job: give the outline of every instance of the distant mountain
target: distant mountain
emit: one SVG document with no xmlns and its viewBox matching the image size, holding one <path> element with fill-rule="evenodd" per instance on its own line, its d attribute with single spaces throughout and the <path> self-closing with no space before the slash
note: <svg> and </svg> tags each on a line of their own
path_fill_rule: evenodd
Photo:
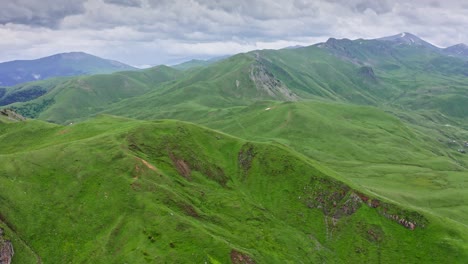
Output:
<svg viewBox="0 0 468 264">
<path fill-rule="evenodd" d="M 10 86 L 25 82 L 48 79 L 54 77 L 74 76 L 101 73 L 110 73 L 118 71 L 131 70 L 135 70 L 137 69 L 117 61 L 104 59 L 82 52 L 72 52 L 68 53 L 62 53 L 34 60 L 17 60 L 8 62 L 0 63 L 0 86 Z"/>
<path fill-rule="evenodd" d="M 445 53 L 457 56 L 466 57 L 468 57 L 468 46 L 462 43 L 455 45 L 443 49 Z"/>
<path fill-rule="evenodd" d="M 212 63 L 206 60 L 193 59 L 173 66 L 172 67 L 172 68 L 180 70 L 187 70 L 193 68 L 206 66 Z"/>
<path fill-rule="evenodd" d="M 289 46 L 282 49 L 293 49 L 302 48 L 305 46 L 299 45 L 292 45 L 294 46 Z"/>
<path fill-rule="evenodd" d="M 171 66 L 173 68 L 179 70 L 186 70 L 194 68 L 207 66 L 214 63 L 230 57 L 230 55 L 227 55 L 223 56 L 216 57 L 206 60 L 194 59 L 178 64 Z"/>
<path fill-rule="evenodd" d="M 404 32 L 399 34 L 391 36 L 380 38 L 376 40 L 378 40 L 391 42 L 399 45 L 403 44 L 410 45 L 422 46 L 427 48 L 436 49 L 440 49 L 435 46 L 410 33 L 406 32 Z"/>
</svg>

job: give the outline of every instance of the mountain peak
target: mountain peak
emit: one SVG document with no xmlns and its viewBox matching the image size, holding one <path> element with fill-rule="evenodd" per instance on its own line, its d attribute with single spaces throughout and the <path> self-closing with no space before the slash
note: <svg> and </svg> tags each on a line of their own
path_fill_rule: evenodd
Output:
<svg viewBox="0 0 468 264">
<path fill-rule="evenodd" d="M 380 38 L 376 39 L 378 40 L 392 42 L 397 44 L 398 45 L 415 45 L 424 46 L 430 48 L 436 48 L 435 46 L 427 42 L 415 35 L 407 32 L 403 32 L 396 35 Z"/>
<path fill-rule="evenodd" d="M 443 49 L 443 51 L 451 55 L 466 57 L 468 57 L 468 47 L 466 44 L 460 43 Z"/>
</svg>

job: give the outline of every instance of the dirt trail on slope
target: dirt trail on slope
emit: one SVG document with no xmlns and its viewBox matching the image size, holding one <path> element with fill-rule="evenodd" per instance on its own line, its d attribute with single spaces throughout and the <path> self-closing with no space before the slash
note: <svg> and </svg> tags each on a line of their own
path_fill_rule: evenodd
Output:
<svg viewBox="0 0 468 264">
<path fill-rule="evenodd" d="M 151 164 L 149 163 L 145 160 L 140 158 L 136 158 L 139 160 L 148 168 L 154 171 L 157 171 L 157 168 Z"/>
</svg>

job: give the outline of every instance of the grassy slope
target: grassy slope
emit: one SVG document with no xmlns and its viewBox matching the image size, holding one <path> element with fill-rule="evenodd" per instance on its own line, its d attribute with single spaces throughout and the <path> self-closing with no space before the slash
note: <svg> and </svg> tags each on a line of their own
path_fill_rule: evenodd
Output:
<svg viewBox="0 0 468 264">
<path fill-rule="evenodd" d="M 382 106 L 390 115 L 378 109 L 338 104 L 308 102 L 279 104 L 274 102 L 254 104 L 246 107 L 241 104 L 226 103 L 226 99 L 216 97 L 228 93 L 218 88 L 233 83 L 234 79 L 214 85 L 205 81 L 197 93 L 189 93 L 197 79 L 189 78 L 178 86 L 172 86 L 163 93 L 159 90 L 141 97 L 122 101 L 106 111 L 116 114 L 144 119 L 163 118 L 175 118 L 201 123 L 244 138 L 264 141 L 273 140 L 287 144 L 299 152 L 322 162 L 366 188 L 403 204 L 409 204 L 465 224 L 468 218 L 468 209 L 465 204 L 467 184 L 464 177 L 467 172 L 467 156 L 457 152 L 462 142 L 468 140 L 462 118 L 456 126 L 462 127 L 454 130 L 443 125 L 455 123 L 453 118 L 438 118 L 444 115 L 436 112 L 420 112 L 397 110 L 388 106 Z M 341 67 L 340 71 L 350 75 L 344 85 L 353 85 L 352 72 L 358 68 L 346 63 L 338 64 L 335 57 L 325 54 L 315 46 L 294 51 L 261 51 L 259 56 L 263 58 L 262 63 L 269 64 L 273 72 L 278 71 L 275 75 L 289 85 L 303 81 L 310 87 L 315 87 L 307 81 L 310 75 L 313 80 L 321 80 L 313 70 L 324 67 L 315 65 L 319 62 L 326 63 Z M 446 83 L 457 83 L 461 76 L 446 79 L 424 73 L 415 74 L 427 61 L 426 56 L 440 56 L 432 53 L 414 55 L 414 50 L 402 50 L 398 56 L 393 53 L 375 64 L 376 72 L 392 63 L 400 63 L 400 68 L 406 68 L 380 77 L 400 81 L 394 87 L 389 84 L 390 97 L 399 97 L 401 90 L 417 91 L 425 81 L 435 85 Z M 229 68 L 218 71 L 214 71 L 221 68 L 208 68 L 199 76 L 213 76 L 227 71 L 232 72 Z M 302 80 L 286 78 L 280 74 L 282 70 L 296 73 L 296 78 L 303 68 Z M 377 102 L 387 95 L 379 94 L 383 88 L 375 87 L 379 91 L 368 91 L 368 98 L 374 98 Z M 207 107 L 205 102 L 195 103 L 200 97 L 206 100 L 213 100 L 220 104 Z M 412 76 L 421 76 L 410 87 L 403 84 Z M 408 59 L 406 66 L 396 59 L 406 55 Z M 375 54 L 367 54 L 361 56 L 363 60 L 371 60 Z M 457 145 L 447 145 L 452 139 L 457 139 Z M 300 57 L 307 58 L 301 63 L 294 64 L 290 61 L 301 61 Z M 265 108 L 276 106 L 274 110 L 265 112 Z M 272 65 L 282 65 L 280 70 L 272 67 Z M 400 121 L 394 117 L 404 115 Z M 360 89 L 349 89 L 359 93 Z M 409 71 L 411 67 L 418 70 Z"/>
<path fill-rule="evenodd" d="M 461 142 L 468 140 L 466 130 L 445 127 L 438 130 L 432 127 L 428 129 L 418 126 L 417 122 L 413 125 L 409 125 L 393 116 L 375 108 L 316 102 L 292 103 L 262 102 L 224 117 L 204 121 L 209 126 L 243 138 L 264 141 L 278 141 L 326 165 L 369 190 L 403 204 L 411 205 L 465 224 L 468 219 L 468 208 L 465 202 L 468 198 L 466 191 L 468 187 L 465 175 L 468 171 L 468 157 L 457 152 Z M 455 146 L 448 143 L 454 139 L 458 142 Z M 417 120 L 422 123 L 428 120 Z"/>
<path fill-rule="evenodd" d="M 378 84 L 366 81 L 363 77 L 358 74 L 360 66 L 348 62 L 334 56 L 326 51 L 315 46 L 294 49 L 274 50 L 258 51 L 260 61 L 267 66 L 276 77 L 286 83 L 287 86 L 296 91 L 305 98 L 325 99 L 337 101 L 345 101 L 363 104 L 376 104 L 379 100 L 379 95 L 374 92 Z"/>
<path fill-rule="evenodd" d="M 122 72 L 106 75 L 98 75 L 81 77 L 77 77 L 58 84 L 45 95 L 31 101 L 22 103 L 16 103 L 11 106 L 18 112 L 28 117 L 38 118 L 58 123 L 68 123 L 80 118 L 88 117 L 91 114 L 104 110 L 108 104 L 114 103 L 126 98 L 141 95 L 151 90 L 159 84 L 173 80 L 179 73 L 174 69 L 164 66 L 159 66 L 144 71 L 134 72 Z"/>
<path fill-rule="evenodd" d="M 246 54 L 240 54 L 213 64 L 211 66 L 190 72 L 180 79 L 173 83 L 165 84 L 158 88 L 142 96 L 128 99 L 112 105 L 105 112 L 119 115 L 130 116 L 142 119 L 174 118 L 179 119 L 186 119 L 189 115 L 191 120 L 203 118 L 208 112 L 222 110 L 232 107 L 246 106 L 258 100 L 270 99 L 274 99 L 263 91 L 256 88 L 254 83 L 249 76 L 252 65 L 256 62 L 253 56 Z"/>
<path fill-rule="evenodd" d="M 118 261 L 137 263 L 156 262 L 182 263 L 195 262 L 228 263 L 233 249 L 248 255 L 260 263 L 355 262 L 440 262 L 463 263 L 467 256 L 461 247 L 467 238 L 456 225 L 444 226 L 441 219 L 429 215 L 425 217 L 380 201 L 380 207 L 372 208 L 356 199 L 357 192 L 326 173 L 326 169 L 299 155 L 294 154 L 280 146 L 249 142 L 185 123 L 174 121 L 145 122 L 103 116 L 86 122 L 66 127 L 32 121 L 0 125 L 1 134 L 0 209 L 3 221 L 13 230 L 8 232 L 16 242 L 20 237 L 43 261 L 53 263 L 108 263 Z M 412 231 L 382 216 L 385 207 L 388 214 L 395 214 L 417 223 L 416 229 Z M 17 253 L 14 259 L 15 263 L 31 263 L 36 259 L 34 254 L 15 242 Z M 357 210 L 348 216 L 343 213 L 344 208 Z"/>
</svg>

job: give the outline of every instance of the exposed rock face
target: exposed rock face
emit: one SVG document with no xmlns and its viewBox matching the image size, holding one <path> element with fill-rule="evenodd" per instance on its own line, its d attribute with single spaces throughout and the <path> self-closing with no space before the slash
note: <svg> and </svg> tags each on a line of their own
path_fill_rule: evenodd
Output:
<svg viewBox="0 0 468 264">
<path fill-rule="evenodd" d="M 182 176 L 188 180 L 191 180 L 191 170 L 189 165 L 185 160 L 178 158 L 172 153 L 170 153 L 170 157 L 174 164 L 174 165 L 181 176 Z"/>
<path fill-rule="evenodd" d="M 287 101 L 296 101 L 300 98 L 296 94 L 289 89 L 286 85 L 276 78 L 266 68 L 262 63 L 256 63 L 251 66 L 250 73 L 250 79 L 254 82 L 257 89 L 259 92 L 264 93 L 273 98 Z"/>
<path fill-rule="evenodd" d="M 249 256 L 245 254 L 233 249 L 231 252 L 230 256 L 231 258 L 231 262 L 234 264 L 255 264 L 256 262 Z"/>
<path fill-rule="evenodd" d="M 12 260 L 14 253 L 13 245 L 12 245 L 11 241 L 5 239 L 3 235 L 3 229 L 0 228 L 0 264 L 10 264 Z"/>
<path fill-rule="evenodd" d="M 0 115 L 7 117 L 9 120 L 16 121 L 22 121 L 26 120 L 26 118 L 10 109 L 1 109 L 0 111 Z"/>
<path fill-rule="evenodd" d="M 238 163 L 244 178 L 245 178 L 252 165 L 253 160 L 255 156 L 255 152 L 252 144 L 246 143 L 242 148 L 238 154 Z"/>
<path fill-rule="evenodd" d="M 366 66 L 364 66 L 360 68 L 358 72 L 359 76 L 361 76 L 365 81 L 374 82 L 374 83 L 377 82 L 377 77 L 376 77 L 374 72 L 372 68 L 373 67 Z"/>
</svg>

